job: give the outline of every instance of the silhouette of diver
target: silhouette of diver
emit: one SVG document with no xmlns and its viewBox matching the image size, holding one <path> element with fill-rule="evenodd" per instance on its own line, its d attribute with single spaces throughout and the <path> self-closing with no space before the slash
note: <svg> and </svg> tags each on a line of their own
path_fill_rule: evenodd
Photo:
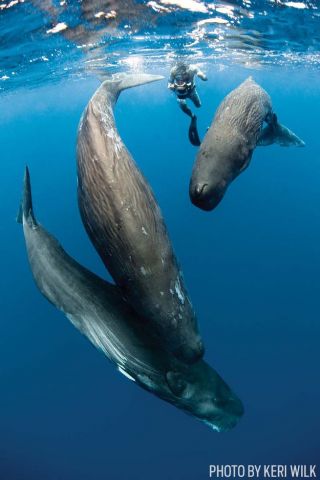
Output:
<svg viewBox="0 0 320 480">
<path fill-rule="evenodd" d="M 189 129 L 189 140 L 194 146 L 198 146 L 201 144 L 197 129 L 197 118 L 196 116 L 187 105 L 186 99 L 190 99 L 197 108 L 201 107 L 201 102 L 197 92 L 194 78 L 197 76 L 204 81 L 208 80 L 207 77 L 196 65 L 188 65 L 183 62 L 178 62 L 171 70 L 168 85 L 169 89 L 175 92 L 180 107 L 184 113 L 191 117 L 191 123 Z"/>
</svg>

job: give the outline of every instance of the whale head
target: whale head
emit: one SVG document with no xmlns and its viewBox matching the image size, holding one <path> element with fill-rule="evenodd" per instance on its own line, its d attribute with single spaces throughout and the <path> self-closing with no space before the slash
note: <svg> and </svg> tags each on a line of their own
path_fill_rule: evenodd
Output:
<svg viewBox="0 0 320 480">
<path fill-rule="evenodd" d="M 192 203 L 200 209 L 208 211 L 213 210 L 222 200 L 229 185 L 249 164 L 252 156 L 253 148 L 247 143 L 243 137 L 227 130 L 223 132 L 218 132 L 213 126 L 209 130 L 201 146 L 195 162 L 190 182 L 189 193 Z"/>
</svg>

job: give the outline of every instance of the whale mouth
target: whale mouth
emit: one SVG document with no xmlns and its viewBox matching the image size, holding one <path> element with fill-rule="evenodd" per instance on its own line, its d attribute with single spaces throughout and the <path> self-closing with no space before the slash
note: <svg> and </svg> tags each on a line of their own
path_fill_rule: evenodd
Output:
<svg viewBox="0 0 320 480">
<path fill-rule="evenodd" d="M 233 429 L 239 422 L 241 417 L 236 416 L 225 419 L 221 416 L 222 417 L 213 421 L 209 420 L 202 420 L 205 424 L 213 430 L 219 433 L 227 432 Z"/>
<path fill-rule="evenodd" d="M 203 418 L 202 421 L 207 425 L 214 430 L 218 432 L 225 432 L 229 431 L 235 427 L 238 423 L 242 417 L 244 413 L 244 408 L 241 401 L 236 397 L 231 397 L 224 407 L 215 415 L 211 418 L 208 416 L 207 418 Z"/>
<path fill-rule="evenodd" d="M 223 192 L 220 192 L 220 190 L 213 192 L 210 190 L 208 183 L 204 183 L 200 184 L 199 183 L 194 186 L 190 186 L 190 198 L 192 203 L 197 207 L 205 211 L 210 211 L 214 209 L 220 202 L 223 196 Z"/>
<path fill-rule="evenodd" d="M 193 189 L 192 193 L 194 198 L 198 198 L 200 199 L 205 195 L 208 185 L 207 183 L 202 183 L 204 184 L 196 184 L 194 188 Z"/>
</svg>

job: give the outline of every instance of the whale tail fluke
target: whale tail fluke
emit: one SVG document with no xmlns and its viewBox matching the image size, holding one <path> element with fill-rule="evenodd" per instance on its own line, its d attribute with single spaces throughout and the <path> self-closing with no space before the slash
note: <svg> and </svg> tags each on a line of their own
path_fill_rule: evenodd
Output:
<svg viewBox="0 0 320 480">
<path fill-rule="evenodd" d="M 259 138 L 257 145 L 260 146 L 267 146 L 276 143 L 282 146 L 296 146 L 301 147 L 305 146 L 305 142 L 289 129 L 283 125 L 279 123 L 275 114 L 272 114 L 272 119 L 268 124 L 262 131 Z"/>
<path fill-rule="evenodd" d="M 17 222 L 22 224 L 24 220 L 28 222 L 31 227 L 37 225 L 34 215 L 33 211 L 32 198 L 31 184 L 30 179 L 30 175 L 28 167 L 26 165 L 23 187 L 22 199 L 21 201 L 19 211 L 17 217 Z"/>
<path fill-rule="evenodd" d="M 121 92 L 124 90 L 138 86 L 150 83 L 164 79 L 164 77 L 159 75 L 146 74 L 140 73 L 135 74 L 126 74 L 116 75 L 104 81 L 103 82 L 100 88 L 107 90 L 109 95 L 113 95 L 113 102 L 116 102 Z"/>
<path fill-rule="evenodd" d="M 159 75 L 148 74 L 144 74 L 143 73 L 139 74 L 126 74 L 118 78 L 120 91 L 137 86 L 138 86 L 150 83 L 164 79 L 164 77 Z"/>
</svg>

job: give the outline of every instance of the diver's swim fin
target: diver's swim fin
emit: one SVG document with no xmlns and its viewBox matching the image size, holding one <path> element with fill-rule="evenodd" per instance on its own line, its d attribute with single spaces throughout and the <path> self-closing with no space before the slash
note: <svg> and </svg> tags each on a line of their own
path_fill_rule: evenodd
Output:
<svg viewBox="0 0 320 480">
<path fill-rule="evenodd" d="M 197 128 L 197 117 L 194 115 L 193 114 L 191 121 L 189 129 L 189 139 L 192 145 L 196 146 L 200 146 L 201 142 L 199 136 Z"/>
<path fill-rule="evenodd" d="M 258 146 L 267 146 L 276 143 L 282 146 L 296 146 L 301 147 L 305 146 L 305 142 L 290 130 L 284 126 L 279 123 L 275 114 L 272 114 L 272 119 L 268 124 L 262 131 L 260 135 L 259 139 L 257 143 Z"/>
</svg>

